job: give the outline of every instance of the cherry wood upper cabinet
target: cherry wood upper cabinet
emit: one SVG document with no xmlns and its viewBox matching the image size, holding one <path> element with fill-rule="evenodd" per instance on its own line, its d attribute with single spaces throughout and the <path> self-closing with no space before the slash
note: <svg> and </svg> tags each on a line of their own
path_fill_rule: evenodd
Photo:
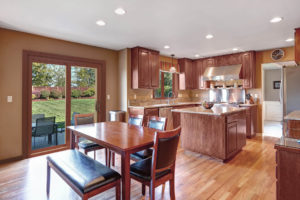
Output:
<svg viewBox="0 0 300 200">
<path fill-rule="evenodd" d="M 251 52 L 246 52 L 241 54 L 242 60 L 242 72 L 243 84 L 243 88 L 247 88 L 245 89 L 251 88 L 255 88 L 255 82 L 256 70 L 255 53 L 254 51 L 249 51 Z"/>
<path fill-rule="evenodd" d="M 295 31 L 295 60 L 299 65 L 300 63 L 300 28 L 297 28 Z"/>
<path fill-rule="evenodd" d="M 178 63 L 180 67 L 179 84 L 179 90 L 194 89 L 195 89 L 196 85 L 196 70 L 195 65 L 194 65 L 192 60 L 190 59 L 184 58 L 178 60 Z"/>
<path fill-rule="evenodd" d="M 157 51 L 152 50 L 140 47 L 136 47 L 131 49 L 131 67 L 132 75 L 131 79 L 132 83 L 132 89 L 145 89 L 158 88 L 159 86 L 159 52 Z"/>
</svg>

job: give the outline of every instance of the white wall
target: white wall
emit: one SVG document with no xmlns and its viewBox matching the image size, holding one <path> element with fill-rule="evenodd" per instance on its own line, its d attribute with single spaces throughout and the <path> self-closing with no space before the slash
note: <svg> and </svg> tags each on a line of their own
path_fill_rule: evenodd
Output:
<svg viewBox="0 0 300 200">
<path fill-rule="evenodd" d="M 281 79 L 281 69 L 272 69 L 270 70 L 264 70 L 264 100 L 267 101 L 280 101 L 280 96 L 279 98 L 280 93 L 280 89 L 273 89 L 273 82 L 276 81 L 280 81 Z"/>
</svg>

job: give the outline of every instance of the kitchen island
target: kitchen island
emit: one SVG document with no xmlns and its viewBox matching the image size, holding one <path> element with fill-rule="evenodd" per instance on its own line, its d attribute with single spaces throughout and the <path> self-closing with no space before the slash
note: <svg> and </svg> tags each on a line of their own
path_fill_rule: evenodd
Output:
<svg viewBox="0 0 300 200">
<path fill-rule="evenodd" d="M 172 111 L 174 120 L 174 126 L 182 126 L 181 141 L 181 147 L 186 150 L 206 155 L 224 161 L 228 160 L 238 153 L 246 144 L 246 109 L 242 108 L 222 105 L 216 105 L 211 109 L 205 109 L 202 107 L 194 107 L 179 109 L 173 109 Z"/>
</svg>

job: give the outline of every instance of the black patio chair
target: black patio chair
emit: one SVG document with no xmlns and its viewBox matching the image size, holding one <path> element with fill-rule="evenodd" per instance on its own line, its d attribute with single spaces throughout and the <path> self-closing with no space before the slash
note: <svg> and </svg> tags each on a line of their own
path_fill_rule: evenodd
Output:
<svg viewBox="0 0 300 200">
<path fill-rule="evenodd" d="M 48 143 L 50 142 L 49 139 L 50 136 L 51 138 L 53 134 L 56 134 L 56 146 L 57 144 L 57 127 L 55 124 L 55 117 L 44 117 L 46 118 L 42 118 L 36 119 L 36 126 L 32 133 L 32 135 L 34 142 L 34 148 L 35 146 L 35 141 L 36 137 L 47 137 L 48 135 Z"/>
</svg>

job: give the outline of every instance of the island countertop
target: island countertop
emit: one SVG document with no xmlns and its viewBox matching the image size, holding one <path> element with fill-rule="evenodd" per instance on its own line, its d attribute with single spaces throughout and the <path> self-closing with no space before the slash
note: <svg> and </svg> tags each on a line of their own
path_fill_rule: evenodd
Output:
<svg viewBox="0 0 300 200">
<path fill-rule="evenodd" d="M 234 107 L 226 105 L 214 105 L 213 108 L 209 109 L 206 109 L 202 107 L 194 107 L 178 109 L 173 109 L 172 112 L 186 113 L 197 114 L 212 115 L 216 115 L 220 116 L 221 115 L 225 115 L 234 113 L 242 111 L 246 109 L 247 108 L 235 107 Z"/>
<path fill-rule="evenodd" d="M 300 120 L 300 111 L 294 111 L 290 113 L 283 118 L 286 120 Z"/>
</svg>

